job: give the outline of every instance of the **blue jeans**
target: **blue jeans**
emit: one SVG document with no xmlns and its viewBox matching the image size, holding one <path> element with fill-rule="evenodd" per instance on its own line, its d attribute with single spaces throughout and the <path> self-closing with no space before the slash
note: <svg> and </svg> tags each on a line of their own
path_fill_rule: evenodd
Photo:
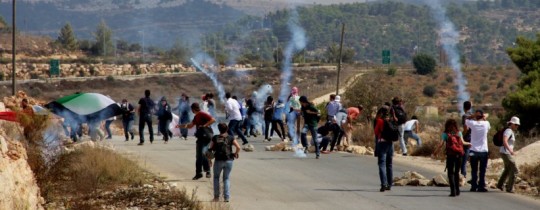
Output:
<svg viewBox="0 0 540 210">
<path fill-rule="evenodd" d="M 230 198 L 230 180 L 229 176 L 232 170 L 233 164 L 233 160 L 222 161 L 220 160 L 216 160 L 213 166 L 213 170 L 214 176 L 213 174 L 214 183 L 213 181 L 214 193 L 214 198 L 219 198 L 220 194 L 220 181 L 219 179 L 222 171 L 223 171 L 224 199 L 227 200 Z"/>
<path fill-rule="evenodd" d="M 485 177 L 488 160 L 488 152 L 480 152 L 470 151 L 471 176 L 471 189 L 473 190 L 486 189 L 485 186 Z"/>
<path fill-rule="evenodd" d="M 417 147 L 420 147 L 422 144 L 421 138 L 415 133 L 412 131 L 405 131 L 404 134 L 404 141 L 406 146 L 407 143 L 409 138 L 411 138 L 417 141 Z"/>
<path fill-rule="evenodd" d="M 112 133 L 110 127 L 111 123 L 112 125 L 113 120 L 106 120 L 105 123 L 105 127 L 104 125 L 107 134 L 107 138 L 112 138 Z"/>
<path fill-rule="evenodd" d="M 205 155 L 205 154 L 208 150 L 208 144 L 196 143 L 196 175 L 201 174 L 202 174 L 203 168 L 205 172 L 209 172 L 210 170 L 209 162 Z"/>
<path fill-rule="evenodd" d="M 298 144 L 298 139 L 296 125 L 297 119 L 299 114 L 297 112 L 293 111 L 287 114 L 287 123 L 288 131 L 291 141 L 293 141 L 294 145 Z"/>
<path fill-rule="evenodd" d="M 122 123 L 123 123 L 124 133 L 126 141 L 130 138 L 129 137 L 128 133 L 131 134 L 131 135 L 133 139 L 134 134 L 132 130 L 132 127 L 134 123 L 134 120 L 123 120 Z"/>
<path fill-rule="evenodd" d="M 398 129 L 400 134 L 399 137 L 400 146 L 403 154 L 407 154 L 407 149 L 405 141 L 406 139 L 404 137 L 404 128 L 405 124 L 400 124 L 402 125 L 398 125 Z"/>
<path fill-rule="evenodd" d="M 464 153 L 465 151 L 461 165 L 461 173 L 465 178 L 467 174 L 466 165 L 468 161 L 469 155 L 470 147 L 464 147 Z"/>
<path fill-rule="evenodd" d="M 247 144 L 248 142 L 246 138 L 243 134 L 240 124 L 242 122 L 239 120 L 230 120 L 230 121 L 228 125 L 229 128 L 228 133 L 229 135 L 234 136 L 235 133 L 240 137 L 244 144 Z"/>
<path fill-rule="evenodd" d="M 311 134 L 312 136 L 312 141 L 315 147 L 316 151 L 316 155 L 319 156 L 320 154 L 320 147 L 319 142 L 318 144 L 316 140 L 317 136 L 316 128 L 314 126 L 310 126 L 306 124 L 303 129 L 301 135 L 302 146 L 305 148 L 309 147 L 308 146 L 307 141 L 307 134 L 308 130 Z"/>
<path fill-rule="evenodd" d="M 377 145 L 378 156 L 377 154 L 378 160 L 379 174 L 381 185 L 383 187 L 392 185 L 393 177 L 392 162 L 394 151 L 393 143 L 391 142 L 379 142 Z"/>
</svg>

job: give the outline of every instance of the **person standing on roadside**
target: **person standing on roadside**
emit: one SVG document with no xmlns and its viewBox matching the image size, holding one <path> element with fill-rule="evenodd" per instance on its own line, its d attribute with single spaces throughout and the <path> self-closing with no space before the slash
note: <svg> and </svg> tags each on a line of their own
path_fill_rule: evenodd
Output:
<svg viewBox="0 0 540 210">
<path fill-rule="evenodd" d="M 302 130 L 301 137 L 302 146 L 304 147 L 304 151 L 306 154 L 308 150 L 307 133 L 309 131 L 312 137 L 312 141 L 315 147 L 316 159 L 319 159 L 320 153 L 320 145 L 317 141 L 317 131 L 316 131 L 320 117 L 320 113 L 313 103 L 309 102 L 306 96 L 301 96 L 299 100 L 301 104 L 302 108 L 301 109 L 304 120 L 304 126 Z"/>
<path fill-rule="evenodd" d="M 394 97 L 392 100 L 392 108 L 391 113 L 393 117 L 395 122 L 397 122 L 398 127 L 400 135 L 399 137 L 399 141 L 403 156 L 407 156 L 407 152 L 408 153 L 404 138 L 404 131 L 405 123 L 407 122 L 408 118 L 403 106 L 403 101 L 402 99 L 398 97 Z"/>
<path fill-rule="evenodd" d="M 239 153 L 241 149 L 238 143 L 235 138 L 227 134 L 228 126 L 224 123 L 219 123 L 218 127 L 220 134 L 213 137 L 211 142 L 209 146 L 209 151 L 212 151 L 215 161 L 213 165 L 214 178 L 213 182 L 214 194 L 214 202 L 218 202 L 220 197 L 220 180 L 219 180 L 222 170 L 223 172 L 223 196 L 225 202 L 229 202 L 230 198 L 230 174 L 232 170 L 234 159 L 239 159 Z M 235 152 L 233 154 L 232 146 L 236 147 L 235 148 Z"/>
<path fill-rule="evenodd" d="M 520 118 L 513 116 L 509 122 L 507 122 L 508 126 L 505 130 L 503 134 L 503 146 L 500 147 L 501 158 L 503 159 L 504 167 L 503 171 L 499 179 L 497 184 L 497 188 L 503 191 L 503 187 L 506 181 L 506 192 L 513 193 L 513 187 L 515 182 L 515 178 L 518 173 L 518 169 L 516 165 L 515 161 L 513 157 L 515 154 L 514 150 L 515 136 L 514 132 L 520 125 Z"/>
<path fill-rule="evenodd" d="M 379 175 L 381 187 L 379 192 L 390 191 L 393 179 L 393 172 L 392 163 L 394 151 L 393 139 L 388 139 L 386 133 L 389 131 L 386 131 L 387 127 L 385 124 L 391 124 L 393 120 L 393 116 L 391 117 L 387 108 L 384 106 L 379 109 L 380 117 L 376 119 L 376 125 L 374 130 L 377 140 L 376 150 L 379 154 L 376 154 L 378 161 Z"/>
<path fill-rule="evenodd" d="M 124 131 L 125 138 L 125 142 L 129 140 L 129 133 L 131 136 L 131 140 L 135 139 L 134 138 L 134 133 L 132 129 L 134 122 L 134 113 L 135 113 L 133 105 L 126 100 L 128 99 L 123 99 L 121 104 L 122 114 L 122 123 Z"/>
<path fill-rule="evenodd" d="M 212 93 L 208 93 L 206 94 L 206 98 L 208 113 L 217 121 L 216 104 L 215 100 L 214 99 L 214 94 Z M 214 133 L 218 133 L 219 131 L 217 125 L 217 123 L 215 123 L 211 125 L 211 127 Z"/>
<path fill-rule="evenodd" d="M 227 98 L 225 105 L 226 114 L 229 120 L 228 128 L 229 126 L 228 134 L 232 136 L 237 135 L 238 135 L 240 139 L 242 139 L 244 145 L 248 144 L 247 140 L 243 134 L 240 124 L 242 120 L 242 116 L 240 112 L 240 109 L 238 101 L 232 98 L 230 93 L 226 93 L 226 100 Z"/>
<path fill-rule="evenodd" d="M 153 143 L 154 140 L 152 122 L 152 113 L 153 115 L 155 105 L 154 101 L 150 98 L 150 94 L 151 94 L 150 90 L 145 90 L 144 95 L 145 93 L 145 97 L 140 99 L 138 103 L 139 105 L 138 109 L 139 117 L 139 129 L 140 141 L 138 145 L 144 145 L 144 131 L 145 123 L 148 127 L 149 133 L 150 143 Z"/>
<path fill-rule="evenodd" d="M 487 135 L 490 128 L 490 124 L 487 120 L 482 110 L 476 110 L 475 114 L 467 119 L 466 120 L 466 126 L 471 129 L 471 146 L 470 150 L 471 178 L 471 192 L 487 192 L 485 184 L 485 176 L 487 167 L 488 159 L 488 148 Z"/>
<path fill-rule="evenodd" d="M 442 141 L 433 153 L 432 157 L 435 157 L 438 153 L 442 145 L 446 144 L 446 167 L 449 183 L 451 194 L 448 196 L 453 197 L 460 195 L 459 183 L 459 171 L 461 166 L 461 162 L 464 154 L 463 147 L 464 145 L 469 144 L 463 140 L 463 136 L 458 127 L 457 121 L 453 119 L 448 119 L 445 124 L 444 133 L 441 135 Z"/>
<path fill-rule="evenodd" d="M 291 93 L 288 98 L 287 104 L 289 108 L 287 116 L 287 123 L 288 131 L 290 138 L 294 145 L 298 144 L 298 135 L 300 124 L 300 120 L 301 105 L 299 101 L 300 96 L 299 95 L 299 91 L 297 87 L 293 87 L 291 90 Z"/>
<path fill-rule="evenodd" d="M 464 113 L 462 117 L 463 132 L 463 137 L 464 141 L 469 143 L 471 142 L 471 129 L 466 126 L 465 120 L 470 117 L 474 114 L 472 111 L 472 103 L 469 101 L 465 101 L 463 104 Z M 466 179 L 467 175 L 466 164 L 468 162 L 470 149 L 470 144 L 468 146 L 464 146 L 464 149 L 465 155 L 464 155 L 461 167 L 461 173 Z"/>
<path fill-rule="evenodd" d="M 272 96 L 268 96 L 267 99 L 264 104 L 263 110 L 264 115 L 265 131 L 264 130 L 265 140 L 267 141 L 271 141 L 271 138 L 269 138 L 270 132 L 274 133 L 273 132 L 274 127 L 271 128 L 271 126 L 274 110 L 274 101 Z"/>
<path fill-rule="evenodd" d="M 189 97 L 184 93 L 182 93 L 179 102 L 178 108 L 179 116 L 179 120 L 178 124 L 185 124 L 189 122 L 190 120 L 190 113 L 189 115 L 190 110 Z M 188 133 L 188 129 L 184 128 L 180 128 L 180 131 L 181 137 L 183 140 L 187 140 Z"/>
<path fill-rule="evenodd" d="M 206 141 L 205 139 L 201 139 L 200 140 L 198 136 L 196 143 L 196 174 L 193 178 L 193 180 L 197 180 L 203 177 L 202 173 L 204 168 L 204 170 L 206 173 L 206 178 L 211 178 L 209 161 L 205 155 L 208 149 L 208 145 L 210 140 Z M 192 103 L 191 110 L 195 116 L 190 124 L 185 124 L 177 125 L 178 128 L 185 128 L 189 129 L 195 126 L 197 130 L 204 127 L 209 128 L 215 121 L 215 119 L 207 113 L 202 111 L 201 110 L 199 103 Z"/>
<path fill-rule="evenodd" d="M 246 130 L 245 129 L 244 135 L 248 137 L 252 136 L 257 137 L 255 129 L 255 124 L 254 126 L 255 120 L 256 115 L 255 117 L 257 111 L 252 99 L 250 98 L 246 100 L 246 104 L 247 114 L 246 118 L 244 122 Z"/>
<path fill-rule="evenodd" d="M 167 101 L 166 97 L 162 97 L 160 102 L 158 111 L 157 112 L 158 120 L 160 131 L 163 134 L 164 138 L 165 144 L 168 143 L 169 137 L 169 131 L 170 133 L 168 126 L 172 118 L 171 108 Z"/>
</svg>

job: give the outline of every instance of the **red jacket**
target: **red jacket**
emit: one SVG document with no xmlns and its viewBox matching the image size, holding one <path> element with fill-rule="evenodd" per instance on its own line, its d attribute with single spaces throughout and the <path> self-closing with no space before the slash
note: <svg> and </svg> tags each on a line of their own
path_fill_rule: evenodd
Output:
<svg viewBox="0 0 540 210">
<path fill-rule="evenodd" d="M 378 118 L 376 119 L 376 123 L 375 127 L 374 132 L 377 138 L 377 139 L 381 139 L 381 135 L 384 127 L 384 120 L 382 118 Z"/>
</svg>

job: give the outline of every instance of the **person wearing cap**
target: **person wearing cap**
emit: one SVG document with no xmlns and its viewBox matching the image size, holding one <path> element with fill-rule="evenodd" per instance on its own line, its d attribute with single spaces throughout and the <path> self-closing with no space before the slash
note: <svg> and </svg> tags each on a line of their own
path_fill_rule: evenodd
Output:
<svg viewBox="0 0 540 210">
<path fill-rule="evenodd" d="M 171 108 L 167 101 L 166 97 L 165 96 L 161 98 L 161 99 L 157 113 L 158 120 L 159 126 L 158 126 L 160 130 L 159 131 L 163 134 L 165 143 L 167 143 L 169 139 L 170 134 L 169 133 L 168 126 L 172 118 Z"/>
<path fill-rule="evenodd" d="M 500 151 L 502 159 L 503 159 L 504 167 L 503 171 L 499 179 L 497 184 L 497 188 L 503 191 L 503 186 L 506 181 L 506 192 L 513 193 L 513 188 L 516 176 L 518 172 L 514 158 L 512 157 L 515 153 L 514 152 L 515 134 L 514 133 L 520 125 L 520 119 L 514 116 L 508 123 L 508 128 L 506 128 L 503 134 L 503 146 L 500 147 Z"/>
<path fill-rule="evenodd" d="M 314 104 L 309 102 L 306 96 L 302 96 L 298 99 L 302 107 L 301 109 L 302 115 L 304 119 L 304 126 L 301 133 L 301 143 L 304 148 L 304 152 L 307 153 L 308 146 L 307 139 L 307 132 L 309 131 L 312 137 L 312 141 L 315 147 L 316 159 L 319 159 L 320 153 L 320 146 L 317 140 L 317 133 L 316 128 L 317 130 L 318 123 L 320 116 L 320 111 L 316 108 Z"/>
<path fill-rule="evenodd" d="M 131 135 L 131 140 L 135 139 L 134 138 L 134 133 L 132 129 L 134 122 L 134 113 L 135 113 L 133 105 L 126 100 L 128 99 L 123 99 L 120 108 L 121 106 L 122 114 L 122 123 L 124 131 L 125 139 L 125 141 L 128 141 L 129 137 L 128 133 L 129 134 Z"/>
<path fill-rule="evenodd" d="M 486 116 L 482 110 L 476 110 L 475 114 L 468 118 L 465 122 L 467 127 L 471 129 L 471 144 L 469 156 L 470 157 L 471 173 L 471 192 L 487 192 L 485 184 L 485 177 L 488 160 L 488 145 L 487 138 L 488 132 L 490 128 L 490 123 L 486 120 Z"/>
</svg>

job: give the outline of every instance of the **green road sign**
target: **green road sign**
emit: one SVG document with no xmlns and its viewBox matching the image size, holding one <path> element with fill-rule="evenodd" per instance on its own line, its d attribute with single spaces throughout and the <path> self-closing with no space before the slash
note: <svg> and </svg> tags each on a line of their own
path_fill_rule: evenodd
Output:
<svg viewBox="0 0 540 210">
<path fill-rule="evenodd" d="M 382 64 L 390 64 L 391 60 L 391 54 L 390 50 L 382 50 Z"/>
<path fill-rule="evenodd" d="M 51 59 L 50 62 L 50 76 L 59 76 L 60 74 L 60 68 L 59 64 L 60 64 L 58 59 Z"/>
</svg>

